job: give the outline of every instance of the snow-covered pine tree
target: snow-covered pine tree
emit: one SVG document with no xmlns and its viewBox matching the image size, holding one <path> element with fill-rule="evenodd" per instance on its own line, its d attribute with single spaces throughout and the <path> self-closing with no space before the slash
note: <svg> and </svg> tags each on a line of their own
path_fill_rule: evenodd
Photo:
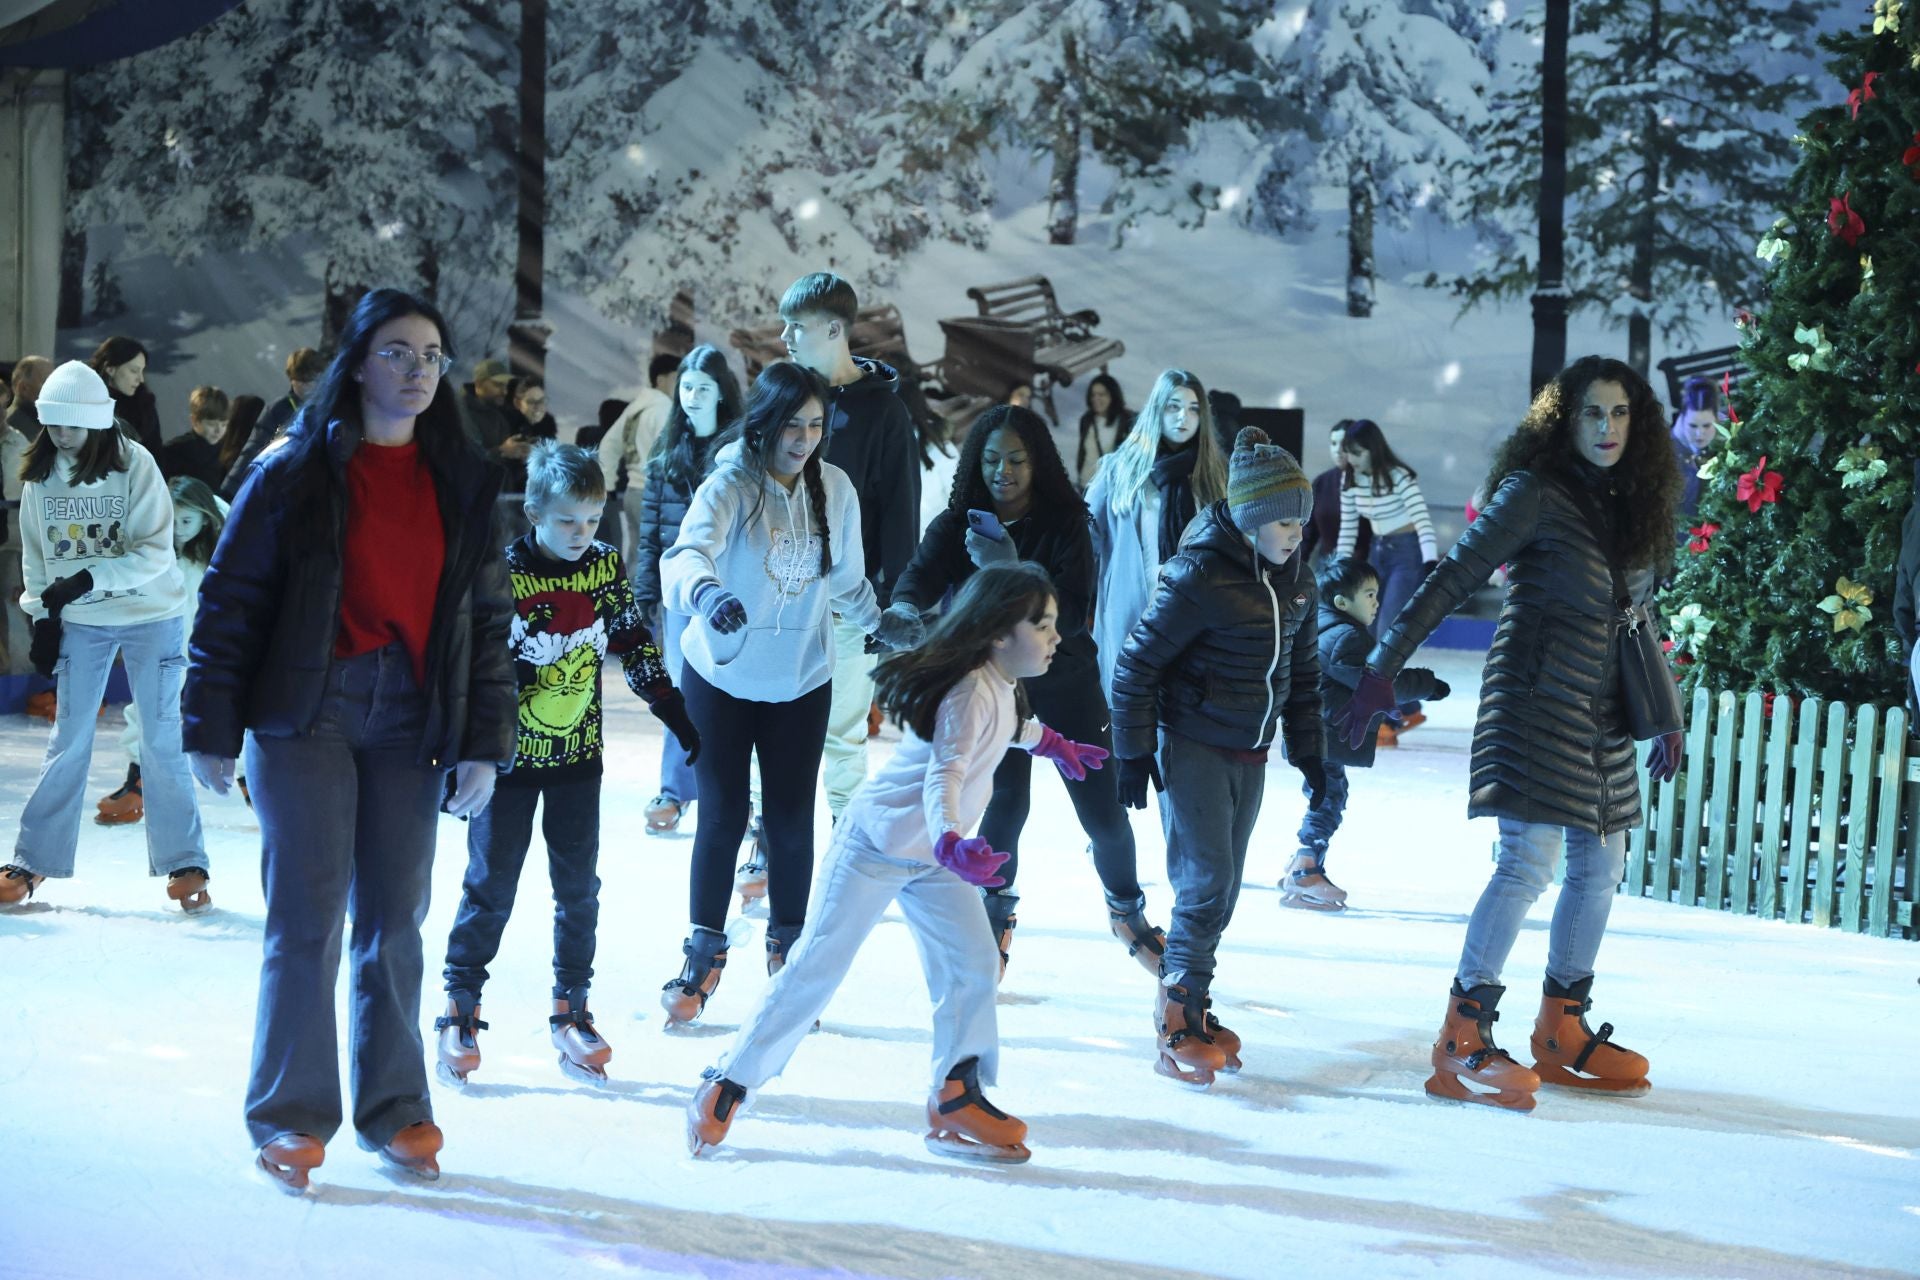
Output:
<svg viewBox="0 0 1920 1280">
<path fill-rule="evenodd" d="M 1702 319 L 1722 319 L 1757 296 L 1761 277 L 1750 247 L 1767 223 L 1791 154 L 1781 123 L 1804 105 L 1809 81 L 1797 65 L 1807 50 L 1816 10 L 1805 0 L 1751 0 L 1736 6 L 1713 0 L 1584 0 L 1575 7 L 1569 74 L 1567 282 L 1573 309 L 1602 309 L 1627 328 L 1628 361 L 1645 373 L 1656 329 L 1664 339 L 1691 337 Z M 1539 75 L 1536 61 L 1520 60 L 1501 75 L 1510 92 L 1501 95 L 1460 175 L 1485 233 L 1482 258 L 1470 273 L 1450 281 L 1430 276 L 1429 283 L 1450 285 L 1467 303 L 1526 296 L 1537 284 L 1534 214 L 1539 182 Z M 1539 29 L 1537 11 L 1525 18 L 1529 34 Z"/>
<path fill-rule="evenodd" d="M 86 69 L 73 78 L 69 222 L 75 228 L 119 224 L 133 249 L 156 249 L 183 263 L 211 249 L 275 249 L 291 243 L 312 246 L 328 259 L 327 280 L 342 287 L 389 284 L 421 290 L 439 302 L 463 347 L 484 349 L 501 328 L 511 296 L 512 172 L 509 146 L 513 53 L 492 5 L 474 0 L 424 7 L 399 0 L 254 0 L 183 39 L 139 56 Z"/>
<path fill-rule="evenodd" d="M 1374 227 L 1380 215 L 1403 225 L 1415 208 L 1429 207 L 1451 218 L 1465 213 L 1468 205 L 1453 198 L 1449 173 L 1473 159 L 1472 137 L 1483 127 L 1491 66 L 1490 22 L 1483 11 L 1464 0 L 1312 0 L 1299 36 L 1282 62 L 1316 147 L 1315 166 L 1321 179 L 1344 186 L 1348 195 L 1348 315 L 1370 316 L 1374 299 Z"/>
</svg>

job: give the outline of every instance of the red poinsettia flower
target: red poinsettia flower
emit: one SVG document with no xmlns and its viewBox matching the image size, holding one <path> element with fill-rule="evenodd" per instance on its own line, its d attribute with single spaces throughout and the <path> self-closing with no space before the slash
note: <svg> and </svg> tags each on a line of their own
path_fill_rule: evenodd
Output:
<svg viewBox="0 0 1920 1280">
<path fill-rule="evenodd" d="M 1875 99 L 1877 95 L 1873 88 L 1874 81 L 1879 78 L 1880 73 L 1873 71 L 1867 71 L 1861 87 L 1850 92 L 1848 98 L 1853 119 L 1857 119 L 1860 109 L 1864 103 Z"/>
<path fill-rule="evenodd" d="M 1688 529 L 1691 536 L 1688 546 L 1689 552 L 1697 554 L 1707 552 L 1712 538 L 1722 527 L 1716 523 L 1708 522 Z"/>
<path fill-rule="evenodd" d="M 1908 169 L 1910 178 L 1920 182 L 1920 131 L 1916 131 L 1913 138 L 1912 142 L 1902 155 L 1902 164 Z"/>
<path fill-rule="evenodd" d="M 1828 223 L 1831 232 L 1852 249 L 1867 229 L 1860 215 L 1851 209 L 1850 202 L 1851 192 L 1841 197 L 1831 199 Z"/>
<path fill-rule="evenodd" d="M 1762 505 L 1776 502 L 1783 485 L 1783 476 L 1778 472 L 1764 470 L 1769 459 L 1764 455 L 1751 471 L 1742 474 L 1738 481 L 1736 495 L 1738 499 L 1747 503 L 1751 513 L 1757 513 Z"/>
</svg>

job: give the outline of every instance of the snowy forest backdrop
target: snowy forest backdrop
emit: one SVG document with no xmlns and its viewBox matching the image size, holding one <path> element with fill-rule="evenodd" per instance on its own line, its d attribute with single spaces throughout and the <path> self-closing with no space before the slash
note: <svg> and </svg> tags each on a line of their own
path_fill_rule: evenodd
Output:
<svg viewBox="0 0 1920 1280">
<path fill-rule="evenodd" d="M 830 267 L 901 311 L 917 359 L 941 357 L 940 318 L 973 313 L 966 286 L 1044 273 L 1068 310 L 1091 306 L 1128 351 L 1113 370 L 1136 403 L 1159 367 L 1182 364 L 1252 404 L 1305 407 L 1310 444 L 1337 417 L 1374 416 L 1425 477 L 1436 507 L 1457 510 L 1526 399 L 1538 152 L 1540 13 L 1512 0 L 885 0 L 547 0 L 543 279 L 550 387 L 564 428 L 590 421 L 601 397 L 633 386 L 676 292 L 693 296 L 697 336 L 723 345 L 732 326 L 767 323 L 778 291 L 799 272 Z M 371 283 L 420 288 L 446 309 L 466 361 L 503 352 L 515 302 L 521 6 L 474 0 L 250 0 L 190 38 L 73 78 L 62 355 L 121 331 L 145 341 L 168 430 L 183 428 L 185 392 L 200 381 L 272 395 L 286 350 L 320 340 L 329 302 Z M 1598 349 L 1645 366 L 1667 354 L 1733 343 L 1733 313 L 1756 300 L 1759 237 L 1776 216 L 1794 115 L 1847 89 L 1821 70 L 1813 35 L 1858 23 L 1867 6 L 1799 0 L 1579 0 L 1570 68 L 1568 282 L 1575 310 L 1570 355 Z M 1083 382 L 1061 393 L 1061 416 L 1078 415 Z"/>
</svg>

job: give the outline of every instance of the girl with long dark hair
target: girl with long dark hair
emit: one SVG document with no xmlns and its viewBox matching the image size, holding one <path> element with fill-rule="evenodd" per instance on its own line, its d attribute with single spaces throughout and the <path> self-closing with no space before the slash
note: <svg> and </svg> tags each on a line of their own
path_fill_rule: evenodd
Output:
<svg viewBox="0 0 1920 1280">
<path fill-rule="evenodd" d="M 994 405 L 977 418 L 962 445 L 948 507 L 931 521 L 915 555 L 892 594 L 892 604 L 928 613 L 982 569 L 998 563 L 1035 563 L 1048 572 L 1060 602 L 1059 651 L 1047 672 L 1033 679 L 1027 690 L 1037 714 L 1066 735 L 1107 749 L 1111 746 L 1108 709 L 1086 623 L 1094 593 L 1094 562 L 1085 506 L 1073 488 L 1044 421 L 1030 410 Z M 1091 844 L 1110 914 L 1110 927 L 1139 963 L 1157 975 L 1163 935 L 1145 920 L 1145 898 L 1138 881 L 1134 835 L 1109 774 L 1066 781 L 1068 795 Z M 1016 921 L 1014 885 L 1020 836 L 1030 808 L 1031 760 L 1017 751 L 1000 761 L 979 834 L 1009 856 L 1001 886 L 986 891 L 987 913 L 1005 965 Z M 999 536 L 970 527 L 970 511 L 993 516 Z"/>
<path fill-rule="evenodd" d="M 1340 491 L 1340 532 L 1333 552 L 1337 559 L 1355 554 L 1362 523 L 1369 524 L 1373 532 L 1369 560 L 1380 580 L 1380 603 L 1373 634 L 1384 636 L 1439 556 L 1435 531 L 1415 472 L 1395 454 L 1377 423 L 1359 418 L 1348 425 L 1341 455 L 1345 468 Z M 1415 727 L 1426 719 L 1417 702 L 1408 701 L 1395 725 L 1382 725 L 1377 737 L 1381 743 L 1392 746 L 1398 732 Z"/>
<path fill-rule="evenodd" d="M 700 344 L 679 363 L 675 398 L 645 466 L 640 503 L 633 583 L 636 602 L 643 611 L 660 610 L 658 636 L 669 675 L 677 682 L 683 663 L 682 638 L 691 618 L 664 607 L 659 558 L 676 542 L 696 489 L 708 472 L 722 429 L 738 421 L 742 410 L 741 390 L 722 352 L 712 344 Z M 663 746 L 659 792 L 644 811 L 648 832 L 658 834 L 674 831 L 699 793 L 695 771 L 684 750 L 670 739 Z"/>
<path fill-rule="evenodd" d="M 1134 415 L 1126 406 L 1120 384 L 1111 376 L 1101 372 L 1088 383 L 1085 411 L 1079 421 L 1073 478 L 1076 488 L 1084 492 L 1091 484 L 1102 459 L 1113 452 L 1126 440 L 1134 424 Z"/>
<path fill-rule="evenodd" d="M 1645 1093 L 1648 1061 L 1587 1026 L 1594 968 L 1624 863 L 1626 832 L 1641 821 L 1641 786 L 1619 686 L 1622 615 L 1612 582 L 1617 564 L 1634 603 L 1645 603 L 1674 556 L 1674 518 L 1680 490 L 1663 410 L 1645 380 L 1621 361 L 1591 355 L 1573 363 L 1540 391 L 1524 420 L 1498 449 L 1485 485 L 1493 498 L 1375 646 L 1339 727 L 1357 747 L 1372 717 L 1395 705 L 1394 679 L 1420 644 L 1502 564 L 1509 566 L 1506 596 L 1485 671 L 1472 751 L 1468 813 L 1499 819 L 1497 867 L 1474 909 L 1426 1087 L 1434 1096 L 1530 1111 L 1541 1082 L 1625 1094 Z M 1544 994 L 1532 1037 L 1534 1069 L 1523 1068 L 1491 1040 L 1502 971 L 1531 905 L 1551 882 L 1563 849 L 1566 869 L 1549 932 Z M 1681 734 L 1656 738 L 1648 770 L 1656 780 L 1671 777 L 1678 764 Z"/>
<path fill-rule="evenodd" d="M 709 477 L 698 486 L 676 542 L 660 561 L 664 605 L 693 619 L 685 631 L 680 687 L 703 743 L 695 770 L 703 809 L 691 858 L 690 935 L 683 945 L 684 969 L 662 989 L 670 1026 L 694 1021 L 716 988 L 726 961 L 726 926 L 736 850 L 748 826 L 750 759 L 758 757 L 767 848 L 770 915 L 766 943 L 769 972 L 777 971 L 805 922 L 813 859 L 814 798 L 827 729 L 835 662 L 834 615 L 873 635 L 885 647 L 910 647 L 921 638 L 918 619 L 897 611 L 883 615 L 865 571 L 858 498 L 845 473 L 820 458 L 828 390 L 819 377 L 797 363 L 777 362 L 763 370 L 741 420 L 725 434 Z"/>
<path fill-rule="evenodd" d="M 1005 1163 L 1026 1161 L 1025 1124 L 995 1109 L 979 1091 L 997 1075 L 996 948 L 972 886 L 994 886 L 1007 855 L 971 831 L 985 806 L 1000 759 L 1017 747 L 1053 760 L 1071 777 L 1099 768 L 1106 751 L 1070 740 L 1027 717 L 1021 682 L 1044 674 L 1056 650 L 1058 606 L 1044 570 L 1030 563 L 995 564 L 970 577 L 920 649 L 885 660 L 875 675 L 879 704 L 904 730 L 900 747 L 857 793 L 837 823 L 815 915 L 730 1049 L 707 1073 L 688 1110 L 688 1143 L 694 1155 L 720 1143 L 748 1095 L 779 1074 L 844 979 L 859 949 L 888 906 L 898 901 L 920 952 L 935 1013 L 927 1144 L 936 1154 Z"/>
<path fill-rule="evenodd" d="M 394 289 L 374 289 L 352 311 L 337 353 L 291 428 L 250 465 L 202 585 L 185 698 L 186 741 L 201 784 L 225 795 L 244 739 L 251 793 L 262 834 L 266 934 L 246 1118 L 262 1171 L 297 1195 L 342 1120 L 335 993 L 343 944 L 351 950 L 352 1121 L 360 1145 L 407 1174 L 437 1179 L 442 1133 L 433 1123 L 421 1027 L 422 939 L 439 811 L 470 817 L 488 804 L 499 768 L 513 759 L 518 707 L 507 632 L 515 612 L 493 517 L 501 476 L 468 435 L 447 373 L 453 362 L 450 331 L 432 304 Z"/>
<path fill-rule="evenodd" d="M 113 401 L 115 415 L 136 440 L 158 459 L 165 436 L 160 423 L 156 399 L 146 379 L 149 356 L 143 345 L 129 336 L 113 336 L 100 343 L 87 362 L 107 385 Z"/>
</svg>

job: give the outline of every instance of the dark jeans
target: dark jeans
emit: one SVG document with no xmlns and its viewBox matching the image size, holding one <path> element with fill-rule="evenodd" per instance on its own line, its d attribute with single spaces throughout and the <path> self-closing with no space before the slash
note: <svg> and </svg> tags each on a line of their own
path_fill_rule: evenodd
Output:
<svg viewBox="0 0 1920 1280">
<path fill-rule="evenodd" d="M 446 991 L 479 999 L 513 906 L 524 863 L 531 846 L 536 805 L 540 806 L 554 903 L 554 997 L 576 999 L 592 982 L 599 905 L 597 867 L 601 777 L 596 774 L 548 783 L 514 784 L 503 778 L 488 806 L 472 819 L 468 833 L 469 860 L 460 903 L 448 943 L 444 974 Z"/>
<path fill-rule="evenodd" d="M 1326 779 L 1326 788 L 1322 806 L 1317 810 L 1309 808 L 1303 816 L 1298 836 L 1301 852 L 1312 854 L 1319 865 L 1323 866 L 1331 839 L 1341 826 L 1350 791 L 1346 765 L 1326 759 L 1323 763 Z M 1302 794 L 1311 798 L 1311 784 L 1303 781 Z"/>
<path fill-rule="evenodd" d="M 760 767 L 762 818 L 767 851 L 769 915 L 771 925 L 800 927 L 805 921 L 813 864 L 813 832 L 816 792 L 832 697 L 832 681 L 790 702 L 770 703 L 736 698 L 709 684 L 689 663 L 683 669 L 681 687 L 689 715 L 701 735 L 701 749 L 695 765 L 701 812 L 693 847 L 689 918 L 694 925 L 723 931 L 731 898 L 735 859 L 747 828 L 750 805 L 750 764 L 756 753 Z"/>
<path fill-rule="evenodd" d="M 1168 853 L 1168 871 L 1176 895 L 1162 963 L 1162 978 L 1200 992 L 1210 988 L 1217 945 L 1231 919 L 1241 885 L 1249 840 L 1263 798 L 1265 765 L 1239 762 L 1214 748 L 1161 729 L 1159 763 L 1164 786 L 1160 806 Z"/>
<path fill-rule="evenodd" d="M 351 1078 L 354 1127 L 365 1144 L 382 1146 L 407 1125 L 432 1118 L 419 1017 L 423 961 L 420 928 L 428 909 L 431 867 L 446 770 L 419 763 L 426 708 L 404 649 L 395 644 L 371 654 L 333 661 L 319 715 L 308 732 L 290 737 L 249 734 L 246 770 L 262 835 L 262 875 L 266 909 L 264 949 L 245 1117 L 256 1147 L 288 1131 L 330 1140 L 342 1119 L 335 995 L 347 916 L 351 914 Z"/>
<path fill-rule="evenodd" d="M 1372 631 L 1377 638 L 1386 636 L 1403 608 L 1425 578 L 1419 535 L 1412 530 L 1374 539 L 1370 563 L 1380 578 L 1380 606 Z M 1420 702 L 1401 703 L 1404 710 L 1419 710 Z"/>
<path fill-rule="evenodd" d="M 1124 807 L 1119 804 L 1113 769 L 1104 768 L 1075 783 L 1061 778 L 1080 824 L 1092 843 L 1096 869 L 1108 897 L 1130 903 L 1140 896 L 1134 835 Z M 1090 663 L 1025 682 L 1034 716 L 1066 738 L 1111 750 L 1110 714 L 1099 686 L 1098 668 Z M 1007 881 L 1002 893 L 1011 893 L 1018 868 L 1019 840 L 1029 813 L 1033 759 L 1026 750 L 1009 750 L 996 770 L 992 797 L 977 832 L 996 850 L 1011 855 L 998 873 Z M 1048 773 L 1058 773 L 1051 763 L 1039 765 Z"/>
</svg>

